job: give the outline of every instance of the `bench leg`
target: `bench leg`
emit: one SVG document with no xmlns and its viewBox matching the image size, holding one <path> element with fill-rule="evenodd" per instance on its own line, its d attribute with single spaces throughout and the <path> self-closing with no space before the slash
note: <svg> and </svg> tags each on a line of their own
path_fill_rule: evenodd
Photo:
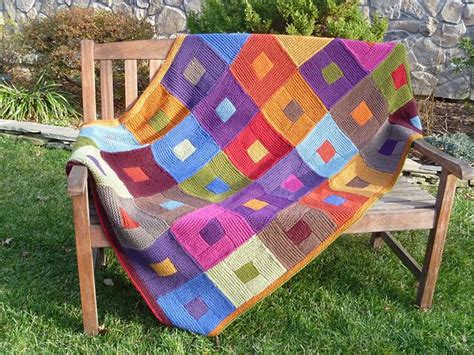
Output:
<svg viewBox="0 0 474 355">
<path fill-rule="evenodd" d="M 84 330 L 87 335 L 97 335 L 99 330 L 96 299 L 93 258 L 91 245 L 89 211 L 87 192 L 73 197 L 73 206 L 75 233 L 76 247 L 80 288 L 80 292 L 82 308 Z"/>
<path fill-rule="evenodd" d="M 382 247 L 384 243 L 382 237 L 382 232 L 373 232 L 372 234 L 371 232 L 370 244 L 372 248 L 376 250 L 381 248 Z"/>
<path fill-rule="evenodd" d="M 451 214 L 456 186 L 457 178 L 443 169 L 440 180 L 436 203 L 436 216 L 434 229 L 430 230 L 420 281 L 417 298 L 417 305 L 422 309 L 426 310 L 431 308 L 433 298 L 441 260 L 448 228 L 449 219 Z"/>
</svg>

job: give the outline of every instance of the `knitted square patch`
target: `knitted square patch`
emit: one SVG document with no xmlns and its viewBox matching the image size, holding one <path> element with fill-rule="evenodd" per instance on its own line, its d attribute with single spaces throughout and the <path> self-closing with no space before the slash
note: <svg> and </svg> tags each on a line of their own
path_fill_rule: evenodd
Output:
<svg viewBox="0 0 474 355">
<path fill-rule="evenodd" d="M 167 210 L 174 210 L 183 206 L 185 205 L 182 202 L 173 200 L 167 200 L 159 205 Z"/>
<path fill-rule="evenodd" d="M 201 274 L 183 285 L 174 291 L 162 296 L 158 297 L 157 301 L 160 307 L 164 312 L 169 320 L 176 326 L 180 328 L 187 329 L 200 334 L 208 334 L 222 322 L 235 308 L 228 299 L 208 278 L 205 274 Z"/>
<path fill-rule="evenodd" d="M 404 63 L 408 62 L 406 51 L 403 44 L 398 43 L 387 57 L 371 74 L 372 77 L 376 85 L 388 103 L 388 109 L 389 113 L 393 113 L 412 99 L 413 93 L 410 78 L 406 73 L 406 69 L 400 66 Z"/>
<path fill-rule="evenodd" d="M 256 34 L 250 37 L 247 41 L 231 66 L 232 73 L 257 104 L 259 106 L 263 105 L 272 95 L 296 70 L 296 66 L 274 37 Z"/>
<path fill-rule="evenodd" d="M 157 263 L 154 263 L 150 264 L 150 265 L 155 272 L 161 277 L 170 276 L 176 273 L 177 271 L 174 265 L 170 259 L 168 258 L 167 258 L 162 261 Z"/>
<path fill-rule="evenodd" d="M 184 161 L 190 157 L 196 150 L 196 147 L 187 139 L 185 139 L 179 143 L 175 146 L 173 148 L 173 152 L 176 157 L 182 161 Z"/>
<path fill-rule="evenodd" d="M 232 74 L 228 71 L 203 100 L 193 109 L 193 113 L 201 124 L 222 148 L 226 147 L 231 140 L 248 124 L 258 111 L 258 109 L 253 101 L 245 91 L 240 86 L 236 81 Z"/>
<path fill-rule="evenodd" d="M 365 101 L 361 101 L 357 107 L 353 110 L 351 111 L 351 115 L 355 122 L 356 122 L 361 126 L 363 126 L 367 121 L 373 117 L 372 111 L 370 109 Z"/>
<path fill-rule="evenodd" d="M 148 284 L 150 293 L 155 297 L 171 292 L 196 276 L 202 272 L 198 265 L 188 256 L 169 231 L 161 235 L 150 247 L 140 252 L 126 248 L 125 252 L 140 279 Z"/>
<path fill-rule="evenodd" d="M 335 39 L 303 64 L 300 69 L 301 74 L 327 108 L 329 109 L 361 80 L 369 73 L 359 64 L 352 54 L 344 45 L 341 39 Z"/>
<path fill-rule="evenodd" d="M 367 197 L 361 195 L 340 191 L 333 190 L 326 181 L 302 198 L 301 203 L 313 208 L 320 209 L 328 213 L 337 225 L 340 226 L 347 222 L 353 215 L 355 211 L 359 209 L 368 199 Z"/>
<path fill-rule="evenodd" d="M 259 112 L 251 122 L 226 148 L 225 152 L 236 167 L 245 175 L 251 179 L 256 179 L 266 171 L 276 162 L 288 153 L 292 148 L 290 144 L 266 122 L 261 113 Z"/>
<path fill-rule="evenodd" d="M 245 220 L 240 216 L 217 205 L 208 205 L 208 206 L 192 212 L 178 219 L 171 227 L 172 232 L 183 247 L 196 261 L 204 270 L 207 270 L 215 265 L 235 250 L 252 236 L 254 232 Z M 211 228 L 215 227 L 217 220 L 225 233 L 214 244 L 209 245 L 200 233 L 207 225 L 211 224 Z"/>
<path fill-rule="evenodd" d="M 278 162 L 274 169 L 272 169 L 263 176 L 258 179 L 258 183 L 262 186 L 266 194 L 283 199 L 291 201 L 296 201 L 302 196 L 321 183 L 325 179 L 316 173 L 301 159 L 296 151 L 292 151 L 288 155 Z"/>
<path fill-rule="evenodd" d="M 264 52 L 261 52 L 252 62 L 252 67 L 258 79 L 258 80 L 262 80 L 268 73 L 273 67 L 274 65 L 272 62 Z"/>
<path fill-rule="evenodd" d="M 216 112 L 219 117 L 224 123 L 228 121 L 231 116 L 236 112 L 236 109 L 233 103 L 232 103 L 226 96 L 219 104 L 216 108 Z"/>
<path fill-rule="evenodd" d="M 330 112 L 335 121 L 340 129 L 349 137 L 356 147 L 360 149 L 365 146 L 367 142 L 373 138 L 379 130 L 388 115 L 387 103 L 375 84 L 371 77 L 366 77 L 358 83 L 356 87 L 333 106 Z"/>
<path fill-rule="evenodd" d="M 195 105 L 205 97 L 218 80 L 226 71 L 227 64 L 206 42 L 201 39 L 193 40 L 186 38 L 183 42 L 175 58 L 162 80 L 163 85 L 167 90 L 181 101 L 188 109 L 192 109 Z"/>
<path fill-rule="evenodd" d="M 332 62 L 322 69 L 322 73 L 324 78 L 327 83 L 328 84 L 332 84 L 344 76 L 343 72 L 341 70 L 336 63 Z"/>
<path fill-rule="evenodd" d="M 268 203 L 267 202 L 256 199 L 252 199 L 248 201 L 242 206 L 244 206 L 256 211 L 261 209 L 268 205 Z"/>
<path fill-rule="evenodd" d="M 286 270 L 267 248 L 258 237 L 253 237 L 228 257 L 206 272 L 207 275 L 236 307 L 241 305 L 263 290 L 274 281 L 283 274 Z"/>
<path fill-rule="evenodd" d="M 202 129 L 194 117 L 191 115 L 184 120 L 180 124 L 160 140 L 158 140 L 151 144 L 151 149 L 156 162 L 166 170 L 177 182 L 182 182 L 193 175 L 202 168 L 219 152 L 219 148 L 210 135 Z"/>
<path fill-rule="evenodd" d="M 155 85 L 151 85 L 138 100 L 135 106 L 131 108 L 126 117 L 120 119 L 126 128 L 127 127 L 137 140 L 142 144 L 148 144 L 161 137 L 174 127 L 180 122 L 189 114 L 189 110 L 175 97 L 168 92 L 161 84 Z"/>
<path fill-rule="evenodd" d="M 150 146 L 142 148 L 128 151 L 112 153 L 102 151 L 101 156 L 114 171 L 126 187 L 132 196 L 137 197 L 149 196 L 165 190 L 177 184 L 176 181 L 160 166 L 156 162 L 154 158 Z"/>
<path fill-rule="evenodd" d="M 268 226 L 258 233 L 258 236 L 266 246 L 286 269 L 290 269 L 305 258 L 309 253 L 313 251 L 333 233 L 336 229 L 336 225 L 330 214 L 321 210 L 309 208 L 300 204 L 295 204 L 280 212 L 275 220 L 271 222 Z"/>
<path fill-rule="evenodd" d="M 296 148 L 299 155 L 308 166 L 315 171 L 319 176 L 330 177 L 337 172 L 357 153 L 357 149 L 351 141 L 339 128 L 329 113 L 314 128 L 309 134 Z"/>
<path fill-rule="evenodd" d="M 275 191 L 265 191 L 264 187 L 257 182 L 250 185 L 245 189 L 235 194 L 228 199 L 221 202 L 220 205 L 225 208 L 243 217 L 255 232 L 257 232 L 266 226 L 277 213 L 291 204 L 292 201 L 277 195 Z M 262 201 L 257 204 L 255 200 Z M 250 203 L 250 205 L 248 201 L 254 201 Z"/>
<path fill-rule="evenodd" d="M 224 153 L 220 152 L 206 165 L 194 175 L 180 184 L 180 188 L 187 193 L 194 196 L 213 202 L 219 202 L 249 184 L 250 180 L 246 177 L 235 167 Z"/>
<path fill-rule="evenodd" d="M 320 121 L 327 111 L 327 109 L 299 73 L 295 73 L 273 96 L 262 109 L 263 114 L 270 124 L 280 133 L 293 145 L 298 145 L 316 123 Z"/>
<path fill-rule="evenodd" d="M 263 159 L 269 153 L 268 151 L 262 143 L 257 139 L 251 144 L 249 148 L 247 148 L 247 152 L 249 156 L 254 163 L 257 163 Z"/>
</svg>

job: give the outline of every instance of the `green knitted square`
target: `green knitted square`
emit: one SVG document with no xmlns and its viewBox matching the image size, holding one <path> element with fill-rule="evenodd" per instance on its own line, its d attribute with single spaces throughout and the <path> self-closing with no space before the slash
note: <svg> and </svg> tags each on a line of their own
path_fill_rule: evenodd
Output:
<svg viewBox="0 0 474 355">
<path fill-rule="evenodd" d="M 322 73 L 325 80 L 328 84 L 332 84 L 338 80 L 343 76 L 343 73 L 336 63 L 333 62 L 324 68 L 323 67 Z"/>
<path fill-rule="evenodd" d="M 252 280 L 257 277 L 260 273 L 259 272 L 255 266 L 252 261 L 250 261 L 239 268 L 239 269 L 235 270 L 235 273 L 238 278 L 244 283 L 246 283 Z"/>
<path fill-rule="evenodd" d="M 374 70 L 371 76 L 378 88 L 387 101 L 388 105 L 389 113 L 393 113 L 413 98 L 413 92 L 412 90 L 410 76 L 407 74 L 407 85 L 403 85 L 397 90 L 393 80 L 392 73 L 403 63 L 409 73 L 409 67 L 406 49 L 403 44 L 398 44 L 393 50 L 391 54 Z"/>
<path fill-rule="evenodd" d="M 251 181 L 240 172 L 232 163 L 224 152 L 222 152 L 217 155 L 205 166 L 194 175 L 183 182 L 179 185 L 182 190 L 187 193 L 212 202 L 219 202 L 223 200 L 248 185 Z M 205 188 L 216 180 L 216 176 L 231 188 L 221 193 L 217 193 L 211 189 Z"/>
<path fill-rule="evenodd" d="M 149 120 L 149 124 L 158 132 L 165 128 L 170 122 L 170 120 L 168 116 L 161 110 L 160 110 Z"/>
</svg>

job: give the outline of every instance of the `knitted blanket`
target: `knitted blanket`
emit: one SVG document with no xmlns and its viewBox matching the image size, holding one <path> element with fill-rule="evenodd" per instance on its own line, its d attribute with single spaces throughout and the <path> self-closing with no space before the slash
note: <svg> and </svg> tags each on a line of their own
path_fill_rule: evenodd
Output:
<svg viewBox="0 0 474 355">
<path fill-rule="evenodd" d="M 305 266 L 362 216 L 367 209 L 395 184 L 412 141 L 421 137 L 421 127 L 411 88 L 406 50 L 402 44 L 372 43 L 340 39 L 248 34 L 216 35 L 179 35 L 155 78 L 129 111 L 116 120 L 96 121 L 82 127 L 69 164 L 86 164 L 92 178 L 94 195 L 102 226 L 126 272 L 153 312 L 162 323 L 206 335 L 217 335 L 238 316 L 267 296 Z"/>
</svg>

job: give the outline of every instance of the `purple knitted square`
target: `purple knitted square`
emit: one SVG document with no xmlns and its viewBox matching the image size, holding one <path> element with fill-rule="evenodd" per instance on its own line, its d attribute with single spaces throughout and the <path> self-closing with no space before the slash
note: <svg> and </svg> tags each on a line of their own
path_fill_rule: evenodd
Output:
<svg viewBox="0 0 474 355">
<path fill-rule="evenodd" d="M 312 170 L 299 156 L 296 151 L 292 151 L 264 175 L 257 180 L 264 188 L 266 193 L 293 201 L 297 201 L 303 196 L 311 190 L 322 183 L 325 179 Z"/>
<path fill-rule="evenodd" d="M 388 156 L 389 156 L 392 154 L 396 147 L 399 141 L 391 139 L 387 139 L 379 150 L 378 152 L 381 154 Z"/>
<path fill-rule="evenodd" d="M 317 53 L 310 59 L 301 66 L 300 71 L 303 76 L 307 81 L 317 95 L 325 105 L 329 109 L 343 96 L 368 74 L 367 72 L 354 57 L 352 53 L 345 47 L 339 39 L 334 39 L 322 50 Z M 343 76 L 330 84 L 326 81 L 322 71 L 333 63 L 341 70 Z"/>
<path fill-rule="evenodd" d="M 146 284 L 151 294 L 156 297 L 174 290 L 201 272 L 201 270 L 197 265 L 187 254 L 177 242 L 172 234 L 168 231 L 162 235 L 147 249 L 141 251 L 126 248 L 124 251 L 129 258 L 129 261 L 138 277 Z M 167 276 L 159 276 L 154 270 L 151 265 L 162 261 L 167 258 L 170 260 L 176 269 L 174 274 Z"/>
<path fill-rule="evenodd" d="M 212 218 L 206 225 L 199 233 L 200 235 L 203 239 L 208 245 L 212 245 L 216 243 L 218 241 L 225 235 L 225 231 L 217 218 Z"/>
<path fill-rule="evenodd" d="M 208 307 L 204 301 L 200 298 L 196 297 L 189 302 L 184 306 L 188 312 L 194 319 L 199 320 L 203 315 L 207 313 L 208 309 Z"/>
<path fill-rule="evenodd" d="M 227 72 L 209 93 L 209 95 L 204 99 L 193 109 L 193 113 L 197 119 L 216 141 L 220 147 L 224 148 L 250 121 L 259 110 L 253 101 L 238 84 L 230 71 Z"/>
<path fill-rule="evenodd" d="M 178 98 L 187 108 L 191 109 L 200 101 L 204 98 L 226 70 L 228 66 L 214 51 L 204 40 L 195 38 L 191 39 L 188 37 L 184 41 L 175 59 L 161 82 L 167 90 Z"/>
</svg>

